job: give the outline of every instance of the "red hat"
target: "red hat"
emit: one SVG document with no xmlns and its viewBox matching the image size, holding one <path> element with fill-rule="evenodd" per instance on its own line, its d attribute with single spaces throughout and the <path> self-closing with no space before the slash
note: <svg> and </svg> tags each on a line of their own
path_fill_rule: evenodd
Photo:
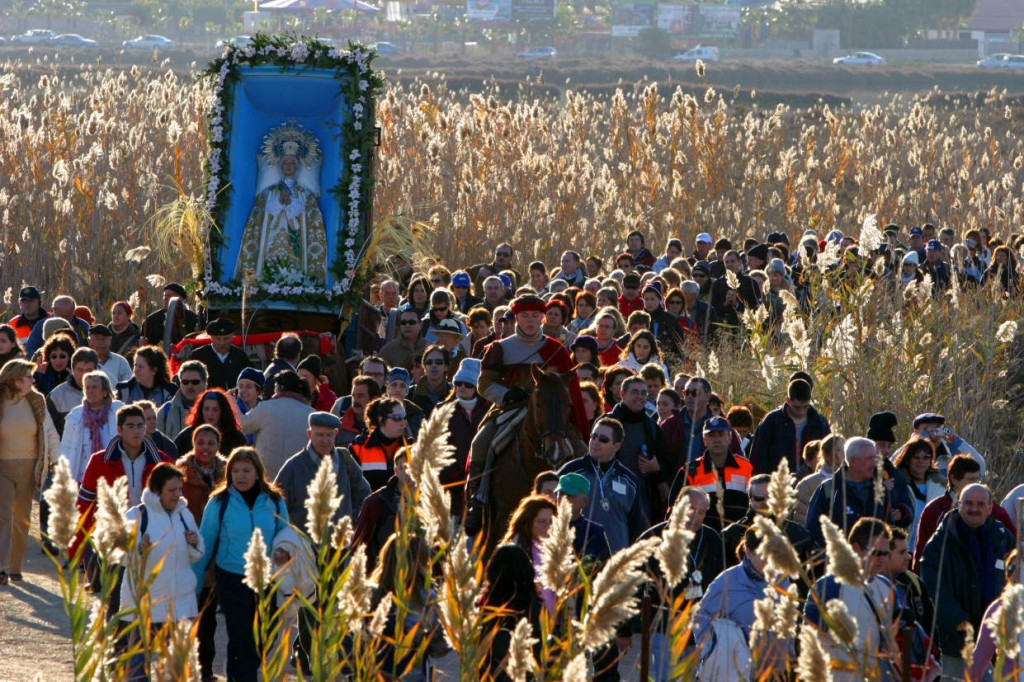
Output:
<svg viewBox="0 0 1024 682">
<path fill-rule="evenodd" d="M 530 294 L 526 294 L 518 297 L 513 300 L 510 306 L 511 311 L 516 315 L 523 312 L 538 312 L 543 313 L 547 310 L 544 300 L 538 296 Z"/>
<path fill-rule="evenodd" d="M 556 298 L 552 298 L 546 303 L 545 310 L 550 309 L 554 307 L 559 307 L 563 312 L 563 316 L 568 316 L 569 310 L 564 301 L 560 299 Z"/>
<path fill-rule="evenodd" d="M 119 306 L 123 306 L 130 318 L 133 314 L 133 309 L 131 305 L 126 301 L 121 300 L 114 303 L 113 305 L 114 307 Z"/>
</svg>

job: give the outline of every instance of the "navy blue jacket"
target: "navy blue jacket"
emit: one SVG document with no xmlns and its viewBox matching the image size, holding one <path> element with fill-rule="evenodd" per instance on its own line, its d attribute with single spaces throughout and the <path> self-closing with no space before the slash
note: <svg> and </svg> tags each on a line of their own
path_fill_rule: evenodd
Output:
<svg viewBox="0 0 1024 682">
<path fill-rule="evenodd" d="M 808 407 L 807 422 L 798 443 L 796 427 L 784 404 L 767 415 L 758 427 L 754 435 L 750 459 L 754 467 L 754 474 L 773 473 L 784 458 L 788 459 L 791 472 L 800 476 L 803 448 L 807 442 L 823 439 L 832 432 L 827 419 L 812 407 Z"/>
<path fill-rule="evenodd" d="M 891 491 L 886 489 L 880 503 L 875 502 L 874 481 L 870 480 L 863 484 L 852 483 L 845 478 L 845 466 L 830 479 L 821 484 L 813 495 L 809 504 L 806 525 L 815 547 L 822 548 L 825 544 L 819 516 L 827 515 L 846 535 L 858 519 L 865 517 L 873 517 L 903 528 L 909 528 L 913 522 L 915 506 L 906 478 L 902 471 L 894 469 L 891 475 L 895 480 Z"/>
</svg>

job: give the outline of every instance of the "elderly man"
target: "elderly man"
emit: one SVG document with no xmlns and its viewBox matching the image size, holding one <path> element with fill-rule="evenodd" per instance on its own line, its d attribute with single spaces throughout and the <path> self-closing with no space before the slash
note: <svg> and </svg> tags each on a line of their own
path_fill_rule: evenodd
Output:
<svg viewBox="0 0 1024 682">
<path fill-rule="evenodd" d="M 493 313 L 497 307 L 506 304 L 505 285 L 501 278 L 493 274 L 485 279 L 482 286 L 483 290 L 483 299 L 481 305 Z"/>
<path fill-rule="evenodd" d="M 808 507 L 807 527 L 815 547 L 824 547 L 825 543 L 821 527 L 820 516 L 827 515 L 843 532 L 848 532 L 859 519 L 866 517 L 881 519 L 903 528 L 909 527 L 913 520 L 914 506 L 905 477 L 885 478 L 881 485 L 881 499 L 876 499 L 875 479 L 878 468 L 878 454 L 873 441 L 862 437 L 852 437 L 845 442 L 845 464 L 834 476 L 820 485 L 812 497 Z"/>
<path fill-rule="evenodd" d="M 76 302 L 71 296 L 61 295 L 54 298 L 52 304 L 52 316 L 61 318 L 68 322 L 77 337 L 79 346 L 86 344 L 89 331 L 89 323 L 75 316 Z M 34 326 L 25 344 L 27 356 L 32 357 L 38 349 L 42 347 L 45 341 L 43 334 L 43 325 L 39 324 Z"/>
<path fill-rule="evenodd" d="M 133 376 L 132 368 L 125 357 L 111 351 L 113 332 L 108 325 L 96 324 L 89 328 L 88 345 L 96 354 L 98 358 L 98 368 L 108 376 L 114 386 L 122 382 L 130 381 Z"/>
<path fill-rule="evenodd" d="M 659 484 L 668 485 L 677 465 L 667 448 L 663 431 L 656 421 L 645 410 L 648 394 L 646 382 L 641 376 L 630 376 L 621 383 L 621 400 L 611 411 L 608 416 L 619 421 L 625 430 L 625 436 L 617 458 L 641 482 L 640 491 L 641 508 L 648 526 L 661 519 L 665 501 L 664 497 L 659 491 Z"/>
<path fill-rule="evenodd" d="M 707 339 L 712 330 L 712 325 L 718 322 L 718 316 L 714 309 L 708 302 L 701 300 L 701 285 L 693 280 L 685 280 L 680 286 L 684 299 L 683 311 L 686 318 L 685 328 L 689 330 L 695 330 L 699 340 Z M 708 273 L 704 271 L 694 275 L 699 274 L 706 278 Z"/>
<path fill-rule="evenodd" d="M 489 447 L 497 429 L 496 415 L 503 410 L 520 406 L 526 402 L 533 387 L 532 371 L 534 367 L 567 375 L 572 406 L 570 439 L 577 439 L 589 430 L 578 379 L 571 371 L 575 365 L 568 349 L 558 341 L 544 335 L 541 328 L 544 320 L 545 302 L 541 297 L 531 294 L 516 298 L 510 307 L 516 318 L 516 330 L 513 335 L 487 345 L 482 361 L 478 392 L 495 406 L 488 414 L 472 444 L 467 487 L 467 510 L 465 524 L 467 531 L 473 534 L 482 528 L 484 508 L 490 494 L 489 481 L 480 479 L 493 468 L 495 452 Z"/>
<path fill-rule="evenodd" d="M 803 449 L 808 442 L 822 439 L 831 433 L 831 428 L 826 418 L 811 406 L 812 394 L 811 383 L 798 377 L 789 383 L 785 403 L 768 414 L 755 431 L 751 453 L 751 459 L 756 473 L 773 473 L 783 459 L 787 459 L 790 471 L 800 478 L 812 472 L 805 471 L 802 457 Z"/>
<path fill-rule="evenodd" d="M 233 345 L 233 339 L 236 332 L 236 325 L 228 319 L 216 319 L 207 324 L 206 331 L 212 342 L 199 348 L 192 355 L 192 359 L 200 361 L 206 365 L 209 374 L 208 385 L 212 388 L 230 389 L 235 387 L 237 377 L 242 370 L 252 366 L 248 357 L 242 349 Z"/>
<path fill-rule="evenodd" d="M 157 425 L 158 429 L 172 438 L 176 437 L 185 427 L 185 419 L 199 397 L 207 388 L 208 373 L 206 367 L 202 362 L 195 360 L 189 360 L 182 365 L 177 376 L 180 385 L 180 389 L 171 400 L 160 407 L 157 417 Z"/>
<path fill-rule="evenodd" d="M 287 504 L 289 521 L 301 529 L 306 529 L 307 511 L 305 505 L 308 495 L 307 491 L 324 459 L 330 459 L 336 478 L 337 493 L 343 499 L 331 520 L 336 521 L 345 515 L 355 521 L 364 500 L 371 493 L 370 486 L 363 475 L 360 467 L 347 448 L 336 447 L 335 442 L 341 422 L 337 416 L 327 412 L 313 412 L 307 418 L 309 440 L 305 448 L 287 460 L 277 475 L 276 482 L 284 493 Z"/>
<path fill-rule="evenodd" d="M 992 518 L 993 500 L 991 492 L 986 486 L 976 483 L 965 487 L 961 493 L 957 509 L 948 513 L 926 546 L 921 567 L 921 576 L 935 605 L 936 619 L 936 637 L 942 652 L 943 679 L 964 679 L 964 661 L 960 656 L 968 626 L 979 633 L 983 615 L 991 603 L 1000 595 L 1005 584 L 1005 557 L 1015 546 L 1015 539 L 1002 523 Z"/>
</svg>

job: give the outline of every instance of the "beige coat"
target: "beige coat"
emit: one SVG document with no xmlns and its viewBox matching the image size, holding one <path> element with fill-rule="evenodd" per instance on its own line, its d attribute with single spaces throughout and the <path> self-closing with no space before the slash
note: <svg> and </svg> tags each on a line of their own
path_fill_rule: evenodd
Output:
<svg viewBox="0 0 1024 682">
<path fill-rule="evenodd" d="M 285 461 L 294 454 L 304 449 L 308 441 L 307 432 L 307 418 L 314 410 L 310 404 L 289 396 L 280 396 L 259 403 L 256 407 L 241 417 L 242 432 L 247 435 L 255 434 L 254 445 L 258 452 L 266 470 L 268 480 L 274 480 Z"/>
<path fill-rule="evenodd" d="M 42 489 L 47 477 L 50 466 L 55 465 L 60 457 L 60 437 L 45 404 L 45 398 L 33 389 L 27 397 L 32 407 L 37 423 L 37 454 L 34 471 L 34 478 L 37 489 Z"/>
</svg>

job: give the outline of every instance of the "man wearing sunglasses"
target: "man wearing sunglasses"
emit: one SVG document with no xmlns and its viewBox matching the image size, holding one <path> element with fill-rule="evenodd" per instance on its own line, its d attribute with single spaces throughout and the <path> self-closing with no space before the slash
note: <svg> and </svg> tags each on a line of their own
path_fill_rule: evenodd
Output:
<svg viewBox="0 0 1024 682">
<path fill-rule="evenodd" d="M 747 529 L 752 527 L 758 515 L 763 515 L 775 520 L 768 507 L 768 487 L 771 479 L 769 475 L 763 474 L 752 477 L 746 491 L 749 501 L 748 510 L 742 518 L 726 527 L 722 533 L 722 538 L 725 549 L 726 566 L 730 567 L 739 564 L 740 560 L 736 555 L 736 550 Z M 790 542 L 797 551 L 802 560 L 806 558 L 810 548 L 810 535 L 802 526 L 787 519 L 783 523 L 783 530 Z"/>
<path fill-rule="evenodd" d="M 568 437 L 573 442 L 589 432 L 588 425 L 578 378 L 572 371 L 575 365 L 569 350 L 560 341 L 544 335 L 542 329 L 546 308 L 545 301 L 537 295 L 527 294 L 514 299 L 510 308 L 515 317 L 515 332 L 510 336 L 494 342 L 486 347 L 481 363 L 481 372 L 478 388 L 479 393 L 494 405 L 488 414 L 472 444 L 467 485 L 467 510 L 465 524 L 468 533 L 474 534 L 482 527 L 483 511 L 490 493 L 490 483 L 485 473 L 493 469 L 495 453 L 490 446 L 497 432 L 497 414 L 506 410 L 518 408 L 525 404 L 533 387 L 532 367 L 569 375 L 569 390 L 572 407 L 571 420 Z"/>
<path fill-rule="evenodd" d="M 380 357 L 384 359 L 389 367 L 400 367 L 410 372 L 417 366 L 419 359 L 428 345 L 421 332 L 423 323 L 415 310 L 409 309 L 398 313 L 398 335 L 383 346 L 379 352 Z"/>
<path fill-rule="evenodd" d="M 198 398 L 207 388 L 208 372 L 205 364 L 198 360 L 189 360 L 182 365 L 177 376 L 180 389 L 171 400 L 160 408 L 157 417 L 157 429 L 173 438 L 185 428 L 185 419 Z"/>
<path fill-rule="evenodd" d="M 894 643 L 889 631 L 893 622 L 894 608 L 892 583 L 881 574 L 889 563 L 891 534 L 888 526 L 878 518 L 866 517 L 858 520 L 848 534 L 848 540 L 863 566 L 864 586 L 842 584 L 832 569 L 815 583 L 805 605 L 804 615 L 808 622 L 824 631 L 828 631 L 828 622 L 823 615 L 829 602 L 838 600 L 845 604 L 847 612 L 857 627 L 852 646 L 854 656 L 845 646 L 830 637 L 821 638 L 822 643 L 834 665 L 839 661 L 844 669 L 857 670 L 866 657 L 870 669 L 889 669 Z M 841 679 L 858 679 L 845 674 Z"/>
<path fill-rule="evenodd" d="M 494 253 L 493 263 L 475 265 L 467 269 L 467 272 L 475 284 L 475 293 L 477 297 L 484 296 L 484 282 L 488 277 L 497 275 L 503 271 L 510 271 L 514 273 L 516 282 L 523 281 L 522 275 L 513 269 L 514 249 L 509 243 L 502 243 L 497 246 Z"/>
</svg>

